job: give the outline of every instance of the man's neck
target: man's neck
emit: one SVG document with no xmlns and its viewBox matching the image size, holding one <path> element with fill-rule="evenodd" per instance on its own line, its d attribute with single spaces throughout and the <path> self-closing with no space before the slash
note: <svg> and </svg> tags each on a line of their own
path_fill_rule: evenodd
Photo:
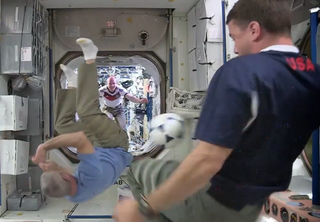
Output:
<svg viewBox="0 0 320 222">
<path fill-rule="evenodd" d="M 280 37 L 268 36 L 264 41 L 259 44 L 259 50 L 257 51 L 260 51 L 271 46 L 277 45 L 281 45 L 294 46 L 294 45 L 292 41 L 291 37 Z"/>
<path fill-rule="evenodd" d="M 74 183 L 70 183 L 72 184 L 71 187 L 72 185 L 71 191 L 69 196 L 72 197 L 74 196 L 78 193 L 78 189 L 77 185 L 74 184 L 77 184 L 77 178 L 74 178 L 75 182 L 74 180 Z"/>
</svg>

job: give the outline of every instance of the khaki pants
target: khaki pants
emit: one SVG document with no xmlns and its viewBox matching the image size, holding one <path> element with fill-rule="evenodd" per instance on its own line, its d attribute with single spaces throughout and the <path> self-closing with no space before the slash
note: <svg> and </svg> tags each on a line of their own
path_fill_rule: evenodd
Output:
<svg viewBox="0 0 320 222">
<path fill-rule="evenodd" d="M 156 220 L 151 220 L 155 222 L 236 222 L 255 222 L 260 214 L 262 206 L 247 206 L 240 211 L 236 211 L 229 209 L 213 199 L 206 192 L 209 187 L 208 183 L 208 187 L 198 192 L 184 201 L 164 211 L 162 211 L 160 217 Z M 151 159 L 147 159 L 137 160 L 131 163 L 131 165 L 121 177 L 131 188 L 131 190 L 135 198 L 139 198 L 140 194 L 147 195 L 158 187 L 162 183 L 169 178 L 172 172 L 179 166 L 179 162 L 173 161 Z"/>
<path fill-rule="evenodd" d="M 113 148 L 120 147 L 128 150 L 129 144 L 127 134 L 121 129 L 117 123 L 110 119 L 103 113 L 101 111 L 99 107 L 99 96 L 97 78 L 97 73 L 96 64 L 90 64 L 82 63 L 78 70 L 78 85 L 77 89 L 58 90 L 56 97 L 55 112 L 55 130 L 60 134 L 84 131 L 88 139 L 96 146 L 104 148 Z M 75 113 L 77 112 L 80 119 L 79 121 L 75 121 Z"/>
<path fill-rule="evenodd" d="M 126 131 L 126 119 L 125 112 L 123 104 L 120 104 L 119 106 L 112 108 L 114 107 L 107 107 L 105 104 L 103 108 L 102 107 L 102 112 L 104 113 L 111 119 L 115 118 L 116 121 L 123 130 Z"/>
</svg>

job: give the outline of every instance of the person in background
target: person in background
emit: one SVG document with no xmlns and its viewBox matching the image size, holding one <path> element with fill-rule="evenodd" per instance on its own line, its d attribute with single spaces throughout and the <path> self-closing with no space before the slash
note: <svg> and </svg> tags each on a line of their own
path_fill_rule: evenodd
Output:
<svg viewBox="0 0 320 222">
<path fill-rule="evenodd" d="M 148 100 L 146 98 L 140 99 L 128 93 L 126 89 L 117 84 L 117 82 L 114 76 L 110 76 L 107 81 L 107 84 L 99 89 L 100 94 L 103 98 L 104 105 L 102 108 L 102 112 L 104 112 L 108 117 L 112 119 L 115 118 L 115 119 L 121 128 L 125 131 L 126 131 L 126 117 L 125 115 L 123 103 L 123 99 L 125 98 L 132 102 L 137 103 L 148 103 Z"/>
</svg>

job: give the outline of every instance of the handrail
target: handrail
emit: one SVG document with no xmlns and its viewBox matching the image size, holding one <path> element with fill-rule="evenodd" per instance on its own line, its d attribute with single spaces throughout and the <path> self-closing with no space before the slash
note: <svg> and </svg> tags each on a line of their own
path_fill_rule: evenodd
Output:
<svg viewBox="0 0 320 222">
<path fill-rule="evenodd" d="M 320 178 L 319 171 L 319 128 L 313 133 L 312 138 L 312 194 L 313 192 L 312 199 L 312 203 L 317 206 L 320 205 L 320 199 L 319 201 L 320 195 L 320 186 L 319 182 Z M 312 61 L 313 63 L 317 63 L 317 52 L 320 48 L 320 45 L 318 48 L 317 45 L 317 39 L 318 19 L 318 15 L 320 8 L 318 7 L 319 8 L 314 8 L 310 10 L 310 19 L 311 41 L 311 53 Z"/>
</svg>

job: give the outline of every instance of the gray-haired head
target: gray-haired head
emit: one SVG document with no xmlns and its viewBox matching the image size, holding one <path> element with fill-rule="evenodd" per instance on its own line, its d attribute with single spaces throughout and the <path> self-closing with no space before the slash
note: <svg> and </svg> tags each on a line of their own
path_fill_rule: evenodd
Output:
<svg viewBox="0 0 320 222">
<path fill-rule="evenodd" d="M 44 195 L 54 198 L 62 198 L 70 195 L 72 189 L 71 184 L 70 182 L 64 179 L 59 171 L 52 171 L 48 172 L 44 172 L 41 177 L 40 179 L 41 189 Z"/>
</svg>

